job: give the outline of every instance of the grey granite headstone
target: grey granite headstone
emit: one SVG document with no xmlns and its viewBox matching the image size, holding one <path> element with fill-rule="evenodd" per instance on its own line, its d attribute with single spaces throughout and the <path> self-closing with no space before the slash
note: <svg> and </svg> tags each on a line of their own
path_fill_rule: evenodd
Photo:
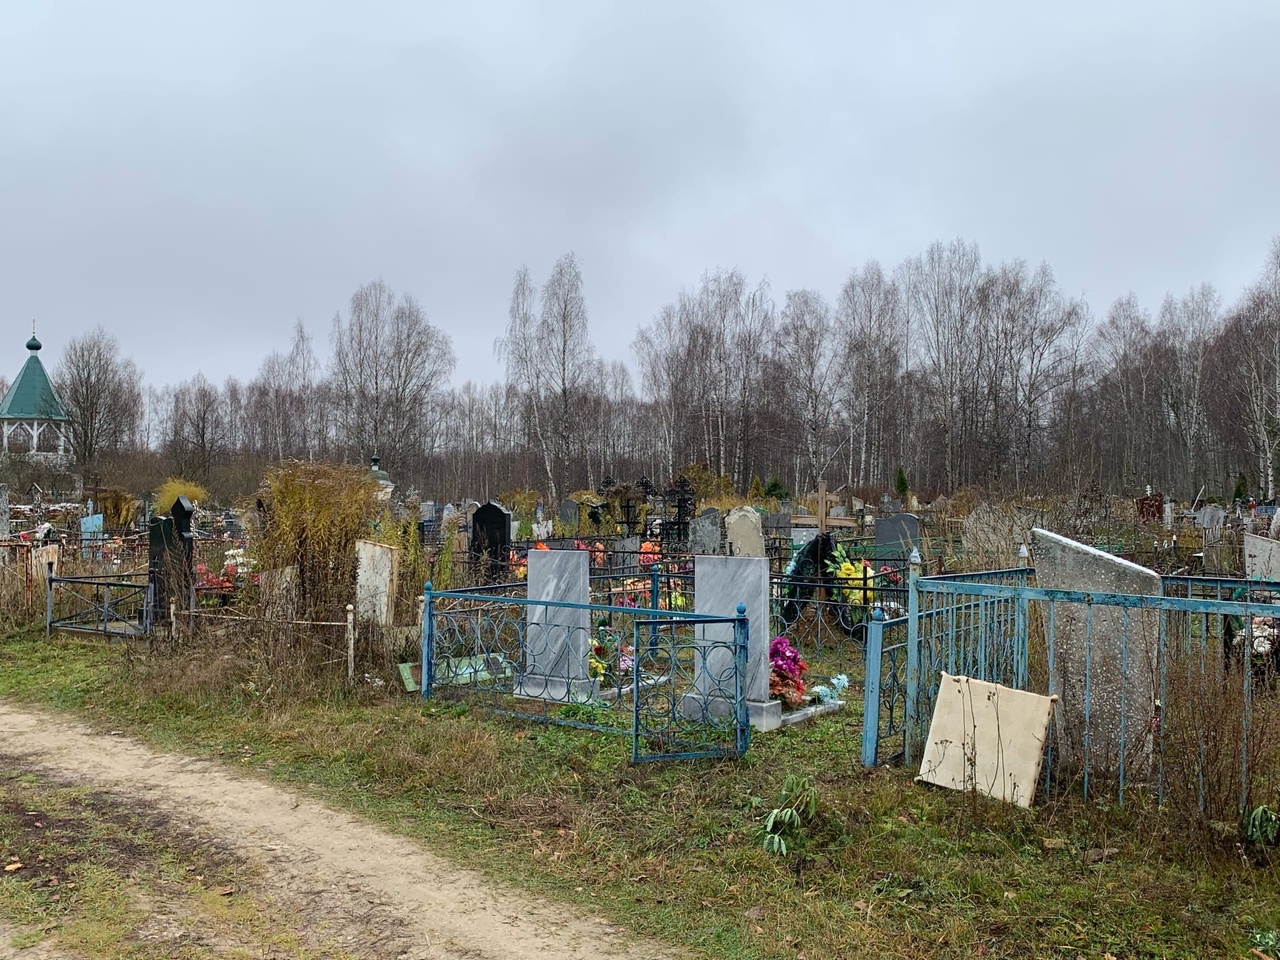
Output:
<svg viewBox="0 0 1280 960">
<path fill-rule="evenodd" d="M 520 696 L 560 701 L 589 699 L 596 692 L 596 683 L 588 677 L 588 650 L 591 643 L 589 611 L 585 609 L 541 606 L 538 600 L 584 604 L 589 602 L 589 560 L 587 551 L 563 551 L 533 550 L 528 553 L 528 597 L 531 602 L 526 608 L 524 671 L 518 682 L 516 693 Z"/>
<path fill-rule="evenodd" d="M 689 536 L 689 552 L 695 555 L 716 555 L 720 554 L 721 532 L 721 521 L 719 511 L 712 508 L 690 521 Z"/>
<path fill-rule="evenodd" d="M 763 518 L 763 531 L 767 537 L 784 538 L 790 536 L 792 523 L 790 514 L 776 513 L 768 513 Z"/>
<path fill-rule="evenodd" d="M 1055 604 L 1055 662 L 1050 693 L 1058 695 L 1059 736 L 1076 764 L 1088 762 L 1092 773 L 1106 775 L 1118 772 L 1122 738 L 1128 770 L 1140 776 L 1150 771 L 1152 731 L 1157 714 L 1159 611 L 1131 609 L 1093 604 L 1091 618 L 1084 603 Z M 1032 531 L 1037 584 L 1044 589 L 1136 595 L 1160 595 L 1163 589 L 1159 575 L 1147 568 L 1042 529 Z M 1086 727 L 1086 676 L 1090 693 Z"/>
<path fill-rule="evenodd" d="M 743 506 L 732 509 L 725 519 L 725 529 L 728 552 L 731 556 L 755 558 L 765 558 L 765 547 L 762 524 L 760 515 L 753 507 Z"/>
<path fill-rule="evenodd" d="M 875 546 L 877 559 L 882 562 L 905 562 L 914 548 L 918 547 L 920 540 L 919 518 L 911 514 L 899 514 L 878 518 L 875 523 Z"/>
<path fill-rule="evenodd" d="M 1204 531 L 1203 542 L 1207 546 L 1217 543 L 1221 538 L 1222 530 L 1226 515 L 1225 511 L 1220 505 L 1210 504 L 1203 507 L 1196 514 L 1196 524 Z"/>
<path fill-rule="evenodd" d="M 640 537 L 626 537 L 616 541 L 612 550 L 614 572 L 626 576 L 634 576 L 640 573 L 639 553 L 640 549 Z"/>
<path fill-rule="evenodd" d="M 1265 537 L 1246 533 L 1243 538 L 1244 568 L 1246 578 L 1251 580 L 1280 581 L 1280 541 Z"/>
<path fill-rule="evenodd" d="M 579 521 L 579 505 L 575 502 L 571 500 L 566 500 L 561 502 L 559 514 L 561 523 L 572 527 L 576 527 Z"/>
<path fill-rule="evenodd" d="M 696 556 L 694 560 L 695 611 L 700 614 L 722 617 L 735 617 L 740 603 L 746 606 L 749 627 L 747 667 L 742 685 L 751 723 L 756 729 L 771 730 L 781 725 L 781 703 L 769 699 L 770 648 L 771 638 L 769 611 L 769 563 L 764 558 Z M 734 664 L 732 651 L 733 624 L 717 624 L 699 628 L 708 647 L 695 663 L 694 692 L 683 699 L 682 708 L 686 715 L 698 716 L 704 709 L 716 716 L 725 716 L 731 711 L 734 688 Z"/>
</svg>

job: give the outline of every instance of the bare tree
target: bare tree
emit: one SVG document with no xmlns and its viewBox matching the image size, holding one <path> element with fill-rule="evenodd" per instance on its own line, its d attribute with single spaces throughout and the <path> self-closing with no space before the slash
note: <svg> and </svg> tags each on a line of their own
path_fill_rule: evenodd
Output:
<svg viewBox="0 0 1280 960">
<path fill-rule="evenodd" d="M 496 352 L 505 360 L 508 381 L 522 393 L 539 449 L 552 501 L 556 503 L 569 487 L 570 454 L 577 434 L 586 425 L 583 415 L 595 365 L 594 349 L 590 340 L 581 270 L 572 252 L 560 257 L 539 295 L 526 266 L 516 273 L 505 336 L 496 343 Z M 535 318 L 535 300 L 540 301 L 540 309 Z"/>
<path fill-rule="evenodd" d="M 794 413 L 802 440 L 805 474 L 797 479 L 799 488 L 804 489 L 824 478 L 828 468 L 846 442 L 832 427 L 837 399 L 836 382 L 839 353 L 836 347 L 830 307 L 818 292 L 808 290 L 788 291 L 776 333 L 775 348 L 780 378 L 786 386 L 786 395 L 794 406 Z"/>
<path fill-rule="evenodd" d="M 168 450 L 171 462 L 178 474 L 206 485 L 210 482 L 213 467 L 230 449 L 230 435 L 225 397 L 202 373 L 197 372 L 195 376 L 175 388 L 172 395 L 172 412 L 169 422 Z"/>
<path fill-rule="evenodd" d="M 887 484 L 890 479 L 886 471 L 897 467 L 886 458 L 886 414 L 891 408 L 905 356 L 905 345 L 902 334 L 902 304 L 898 285 L 885 275 L 878 261 L 869 260 L 860 271 L 852 272 L 841 291 L 837 313 L 837 323 L 842 341 L 842 358 L 848 441 L 848 462 L 847 481 L 850 486 L 868 484 L 874 477 Z M 894 459 L 902 459 L 900 449 Z"/>
<path fill-rule="evenodd" d="M 141 375 L 131 359 L 120 355 L 118 340 L 99 327 L 69 342 L 55 371 L 53 379 L 69 420 L 70 441 L 77 462 L 86 470 L 94 469 L 103 455 L 116 452 L 134 445 L 137 439 L 143 408 Z"/>
<path fill-rule="evenodd" d="M 353 295 L 347 320 L 335 315 L 332 336 L 333 355 L 330 373 L 340 441 L 347 453 L 379 453 L 390 469 L 405 466 L 410 458 L 429 453 L 445 411 L 445 382 L 455 363 L 450 338 L 429 322 L 419 302 L 407 294 L 397 301 L 393 292 L 380 280 L 360 287 Z"/>
</svg>

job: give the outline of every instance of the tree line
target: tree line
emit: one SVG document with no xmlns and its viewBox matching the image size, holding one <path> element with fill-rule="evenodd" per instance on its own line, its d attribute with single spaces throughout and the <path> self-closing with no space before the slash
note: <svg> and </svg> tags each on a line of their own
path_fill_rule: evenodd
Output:
<svg viewBox="0 0 1280 960">
<path fill-rule="evenodd" d="M 1176 495 L 1251 493 L 1274 498 L 1280 437 L 1280 241 L 1274 243 L 1255 282 L 1228 303 L 1208 284 L 1169 294 L 1153 311 L 1128 294 L 1097 315 L 1085 301 L 1060 289 L 1048 264 L 984 263 L 974 242 L 938 242 L 889 270 L 872 260 L 852 270 L 838 291 L 774 290 L 737 270 L 713 270 L 657 310 L 632 338 L 629 362 L 602 357 L 594 344 L 583 267 L 568 253 L 540 281 L 522 266 L 514 278 L 504 335 L 492 346 L 504 369 L 497 383 L 452 385 L 454 346 L 416 298 L 376 281 L 360 287 L 332 323 L 327 351 L 319 351 L 299 320 L 289 351 L 269 353 L 253 378 L 215 384 L 199 373 L 176 385 L 149 385 L 109 333 L 99 329 L 70 342 L 54 372 L 81 470 L 138 490 L 170 473 L 200 482 L 225 499 L 253 490 L 266 463 L 289 458 L 365 462 L 375 452 L 396 481 L 426 498 L 488 497 L 519 488 L 538 488 L 554 501 L 577 489 L 646 475 L 659 485 L 690 469 L 743 493 L 764 483 L 805 493 L 819 481 L 871 497 L 892 487 L 900 469 L 925 496 L 977 485 L 1010 493 L 1100 490 L 1133 495 L 1149 485 Z"/>
</svg>

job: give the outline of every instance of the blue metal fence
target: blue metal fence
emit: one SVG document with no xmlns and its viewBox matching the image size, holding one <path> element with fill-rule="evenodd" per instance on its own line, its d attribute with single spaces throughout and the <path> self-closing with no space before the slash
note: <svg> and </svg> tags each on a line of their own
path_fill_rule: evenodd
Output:
<svg viewBox="0 0 1280 960">
<path fill-rule="evenodd" d="M 1263 748 L 1280 734 L 1280 701 L 1275 692 L 1280 646 L 1280 584 L 1213 578 L 1165 578 L 1161 596 L 1051 590 L 1030 585 L 1035 571 L 1021 569 L 925 578 L 914 567 L 909 578 L 906 616 L 872 621 L 867 629 L 863 763 L 869 766 L 901 755 L 909 764 L 917 759 L 932 711 L 942 670 L 1058 697 L 1044 768 L 1045 786 L 1078 784 L 1087 796 L 1100 790 L 1124 803 L 1126 793 L 1138 788 L 1163 803 L 1171 799 L 1228 819 L 1245 808 L 1258 784 L 1280 775 L 1275 752 Z"/>
<path fill-rule="evenodd" d="M 424 592 L 421 696 L 460 699 L 498 713 L 631 736 L 633 761 L 742 755 L 750 744 L 747 708 L 743 692 L 748 646 L 748 623 L 742 606 L 734 618 L 714 617 L 651 607 L 652 593 L 641 606 L 543 601 L 510 595 L 433 591 L 429 583 Z M 596 582 L 592 588 L 612 597 L 610 585 Z M 661 586 L 640 577 L 641 585 L 657 589 Z"/>
</svg>

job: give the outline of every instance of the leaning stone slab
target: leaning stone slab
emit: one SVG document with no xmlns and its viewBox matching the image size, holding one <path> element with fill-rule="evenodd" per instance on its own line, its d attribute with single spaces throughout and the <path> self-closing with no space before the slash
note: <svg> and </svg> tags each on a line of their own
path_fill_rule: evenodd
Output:
<svg viewBox="0 0 1280 960">
<path fill-rule="evenodd" d="M 1265 537 L 1246 533 L 1243 538 L 1244 568 L 1246 578 L 1251 580 L 1280 581 L 1280 541 Z"/>
<path fill-rule="evenodd" d="M 1070 759 L 1079 765 L 1088 764 L 1092 776 L 1118 773 L 1122 749 L 1129 774 L 1143 775 L 1150 771 L 1158 700 L 1159 612 L 1093 604 L 1090 612 L 1083 603 L 1055 604 L 1055 662 L 1051 674 L 1051 694 L 1057 694 L 1058 735 Z M 1032 533 L 1037 585 L 1045 589 L 1151 596 L 1162 594 L 1161 578 L 1154 571 L 1051 532 L 1035 528 Z M 1047 628 L 1048 610 L 1042 611 Z"/>
</svg>

